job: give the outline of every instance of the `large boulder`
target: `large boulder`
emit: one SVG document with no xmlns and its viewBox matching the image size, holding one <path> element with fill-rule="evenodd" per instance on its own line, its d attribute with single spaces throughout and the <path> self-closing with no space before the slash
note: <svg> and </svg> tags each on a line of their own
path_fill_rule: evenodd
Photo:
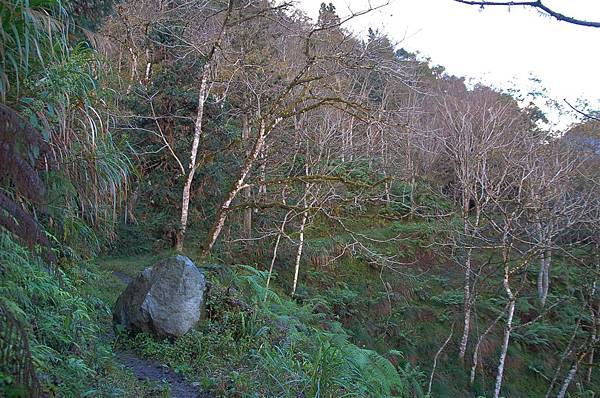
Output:
<svg viewBox="0 0 600 398">
<path fill-rule="evenodd" d="M 113 311 L 113 320 L 115 324 L 120 325 L 132 332 L 150 332 L 160 338 L 176 338 L 188 332 L 199 320 L 206 287 L 205 277 L 190 259 L 184 256 L 178 255 L 160 261 L 152 266 L 147 268 L 132 281 L 118 298 Z"/>
</svg>

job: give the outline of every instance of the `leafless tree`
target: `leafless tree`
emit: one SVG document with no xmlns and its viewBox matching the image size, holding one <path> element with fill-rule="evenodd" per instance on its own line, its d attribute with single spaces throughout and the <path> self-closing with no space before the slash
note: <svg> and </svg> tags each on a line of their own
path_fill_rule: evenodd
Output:
<svg viewBox="0 0 600 398">
<path fill-rule="evenodd" d="M 462 249 L 462 255 L 459 261 L 464 271 L 464 326 L 459 351 L 459 358 L 463 360 L 466 353 L 471 323 L 471 313 L 475 298 L 473 289 L 476 275 L 473 271 L 474 244 L 480 231 L 483 213 L 491 210 L 489 205 L 491 197 L 488 193 L 495 172 L 493 160 L 499 152 L 517 144 L 515 140 L 516 132 L 521 128 L 519 112 L 515 112 L 515 104 L 509 100 L 488 89 L 478 88 L 468 95 L 461 82 L 454 82 L 446 89 L 447 93 L 440 97 L 440 111 L 443 123 L 438 136 L 447 159 L 452 161 L 460 204 L 462 224 L 457 243 Z"/>
</svg>

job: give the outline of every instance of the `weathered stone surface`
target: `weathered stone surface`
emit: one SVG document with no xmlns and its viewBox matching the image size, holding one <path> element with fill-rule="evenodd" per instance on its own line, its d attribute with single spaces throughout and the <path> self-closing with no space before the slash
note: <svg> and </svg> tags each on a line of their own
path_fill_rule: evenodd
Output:
<svg viewBox="0 0 600 398">
<path fill-rule="evenodd" d="M 177 255 L 163 260 L 147 268 L 133 280 L 119 297 L 113 310 L 113 320 L 115 324 L 121 325 L 131 332 L 137 332 L 141 331 L 150 332 L 160 338 L 168 337 L 173 338 L 183 335 L 196 325 L 200 317 L 206 286 L 205 277 L 188 257 Z"/>
</svg>

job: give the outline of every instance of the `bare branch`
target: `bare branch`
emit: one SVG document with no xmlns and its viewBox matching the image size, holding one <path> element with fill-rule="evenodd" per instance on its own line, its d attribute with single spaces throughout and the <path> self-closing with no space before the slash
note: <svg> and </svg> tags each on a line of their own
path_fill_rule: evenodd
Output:
<svg viewBox="0 0 600 398">
<path fill-rule="evenodd" d="M 509 7 L 514 6 L 522 6 L 535 8 L 543 13 L 560 21 L 566 22 L 575 25 L 598 28 L 600 28 L 600 22 L 583 20 L 567 16 L 548 7 L 541 0 L 535 1 L 499 1 L 501 2 L 493 1 L 479 1 L 457 0 L 453 0 L 456 2 L 469 5 L 474 5 L 483 8 L 486 6 L 505 6 Z"/>
<path fill-rule="evenodd" d="M 572 109 L 583 116 L 589 119 L 595 120 L 596 121 L 600 121 L 600 118 L 596 117 L 577 108 L 567 101 L 567 99 L 563 99 L 564 102 Z"/>
</svg>

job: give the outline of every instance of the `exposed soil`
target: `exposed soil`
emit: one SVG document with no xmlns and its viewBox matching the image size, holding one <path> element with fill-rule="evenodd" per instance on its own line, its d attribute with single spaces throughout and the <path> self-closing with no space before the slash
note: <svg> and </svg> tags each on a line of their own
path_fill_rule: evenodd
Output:
<svg viewBox="0 0 600 398">
<path fill-rule="evenodd" d="M 169 385 L 170 389 L 170 396 L 173 398 L 214 398 L 213 394 L 200 392 L 197 387 L 186 381 L 184 377 L 176 373 L 167 366 L 159 363 L 159 362 L 141 358 L 131 351 L 118 351 L 116 356 L 119 363 L 130 369 L 139 380 L 148 380 Z M 114 271 L 113 275 L 126 285 L 133 279 L 124 273 Z"/>
<path fill-rule="evenodd" d="M 172 398 L 214 398 L 212 394 L 200 392 L 198 388 L 187 382 L 183 376 L 177 374 L 168 367 L 157 362 L 138 357 L 135 353 L 128 351 L 122 351 L 117 353 L 117 360 L 123 365 L 129 368 L 139 380 L 148 380 L 166 384 L 170 386 L 170 393 Z"/>
</svg>

